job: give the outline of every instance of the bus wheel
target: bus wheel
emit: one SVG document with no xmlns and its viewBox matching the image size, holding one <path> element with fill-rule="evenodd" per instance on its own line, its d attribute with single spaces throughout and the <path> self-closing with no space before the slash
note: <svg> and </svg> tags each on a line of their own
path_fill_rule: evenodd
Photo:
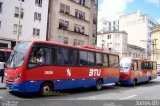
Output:
<svg viewBox="0 0 160 106">
<path fill-rule="evenodd" d="M 118 86 L 120 84 L 117 82 L 115 82 L 115 85 Z"/>
<path fill-rule="evenodd" d="M 96 85 L 96 90 L 101 90 L 103 86 L 103 84 L 102 80 L 97 80 Z"/>
<path fill-rule="evenodd" d="M 42 84 L 40 90 L 41 95 L 46 96 L 47 96 L 51 95 L 52 89 L 52 84 L 48 82 L 46 82 Z"/>
<path fill-rule="evenodd" d="M 131 85 L 136 86 L 136 82 L 137 84 L 136 79 L 134 79 L 133 82 L 133 84 Z"/>
</svg>

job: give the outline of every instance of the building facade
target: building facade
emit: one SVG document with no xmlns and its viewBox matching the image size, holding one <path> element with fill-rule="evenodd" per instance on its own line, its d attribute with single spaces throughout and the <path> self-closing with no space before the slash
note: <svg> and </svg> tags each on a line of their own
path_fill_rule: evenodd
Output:
<svg viewBox="0 0 160 106">
<path fill-rule="evenodd" d="M 128 43 L 132 45 L 138 46 L 144 48 L 146 48 L 147 53 L 146 53 L 149 58 L 151 55 L 151 47 L 149 43 L 150 40 L 151 42 L 151 32 L 153 27 L 158 24 L 158 23 L 151 18 L 151 17 L 146 14 L 141 13 L 140 11 L 136 11 L 136 12 L 131 13 L 119 16 L 119 23 L 114 25 L 114 24 L 110 26 L 108 26 L 104 24 L 104 28 L 107 29 L 111 30 L 115 27 L 119 28 L 119 30 L 124 31 L 128 33 Z M 109 22 L 112 23 L 114 23 L 114 21 Z M 112 28 L 112 29 L 110 28 L 111 26 Z"/>
<path fill-rule="evenodd" d="M 49 0 L 0 0 L 0 43 L 1 47 L 6 47 L 11 48 L 11 46 L 14 46 L 17 38 L 19 35 L 19 40 L 33 40 L 37 39 L 42 40 L 46 40 L 47 26 L 48 8 L 48 6 Z"/>
<path fill-rule="evenodd" d="M 98 33 L 97 38 L 97 46 L 103 48 L 107 51 L 110 51 L 118 53 L 120 56 L 120 58 L 125 57 L 127 57 L 127 45 L 128 43 L 127 38 L 128 34 L 126 32 L 122 31 L 108 31 L 106 32 L 102 32 Z"/>
<path fill-rule="evenodd" d="M 97 0 L 50 0 L 49 17 L 48 33 L 47 40 L 61 43 L 75 45 L 82 45 L 86 44 L 87 45 L 94 45 L 96 44 L 97 26 L 97 7 L 98 5 Z"/>
<path fill-rule="evenodd" d="M 110 31 L 119 30 L 119 20 L 111 21 L 104 20 L 103 25 L 103 31 Z"/>
<path fill-rule="evenodd" d="M 127 57 L 140 58 L 146 58 L 146 53 L 144 48 L 137 46 L 129 44 L 127 46 L 128 53 L 127 51 Z"/>
<path fill-rule="evenodd" d="M 157 61 L 158 67 L 159 69 L 160 67 L 160 25 L 158 25 L 154 27 L 151 34 L 152 38 L 153 39 L 157 41 L 153 43 L 155 43 L 154 49 L 153 47 L 154 53 L 152 55 L 153 60 L 156 61 Z"/>
</svg>

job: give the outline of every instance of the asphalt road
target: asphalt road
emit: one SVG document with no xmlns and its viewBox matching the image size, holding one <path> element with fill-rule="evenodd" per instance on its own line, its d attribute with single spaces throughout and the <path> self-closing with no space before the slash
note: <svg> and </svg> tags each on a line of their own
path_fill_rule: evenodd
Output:
<svg viewBox="0 0 160 106">
<path fill-rule="evenodd" d="M 61 106 L 65 105 L 66 106 L 68 104 L 63 104 L 59 105 L 58 103 L 64 101 L 66 101 L 63 103 L 66 103 L 75 104 L 72 102 L 75 101 L 81 102 L 74 105 L 79 106 L 83 105 L 82 104 L 82 103 L 86 103 L 85 105 L 95 105 L 95 104 L 100 102 L 100 103 L 113 100 L 114 102 L 121 101 L 136 100 L 140 101 L 142 100 L 146 101 L 141 103 L 143 104 L 146 103 L 150 104 L 155 100 L 160 100 L 160 77 L 158 77 L 158 78 L 154 80 L 149 84 L 144 83 L 140 84 L 139 83 L 136 87 L 126 86 L 116 86 L 113 84 L 105 85 L 104 88 L 100 91 L 95 91 L 95 89 L 93 88 L 86 88 L 72 89 L 59 91 L 53 92 L 53 96 L 43 97 L 39 94 L 38 93 L 22 94 L 17 93 L 13 92 L 10 92 L 6 90 L 0 90 L 0 100 L 1 100 L 6 103 L 7 100 L 11 101 L 16 103 L 16 101 L 21 102 L 22 100 L 24 104 L 22 105 L 26 104 L 26 106 L 29 104 L 34 106 L 38 104 L 35 103 L 37 103 L 41 106 L 45 106 L 47 102 L 49 106 L 51 103 L 52 105 L 53 106 Z M 160 106 L 160 101 L 156 101 L 157 106 Z M 109 106 L 107 104 L 103 103 L 103 105 Z M 133 103 L 136 104 L 137 102 L 137 101 Z M 91 102 L 92 103 L 87 103 L 89 102 Z M 111 103 L 112 105 L 114 104 L 112 103 Z M 151 100 L 153 101 L 148 101 Z M 94 103 L 93 101 L 94 99 Z"/>
</svg>

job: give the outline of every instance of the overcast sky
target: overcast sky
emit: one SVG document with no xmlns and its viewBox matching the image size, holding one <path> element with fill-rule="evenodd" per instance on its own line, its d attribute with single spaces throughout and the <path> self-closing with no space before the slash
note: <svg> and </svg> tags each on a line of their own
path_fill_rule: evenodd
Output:
<svg viewBox="0 0 160 106">
<path fill-rule="evenodd" d="M 99 31 L 102 27 L 102 19 L 104 18 L 110 20 L 114 20 L 120 15 L 128 13 L 137 12 L 135 11 L 140 10 L 143 14 L 147 14 L 155 20 L 159 22 L 160 24 L 160 0 L 98 0 L 98 29 Z"/>
</svg>

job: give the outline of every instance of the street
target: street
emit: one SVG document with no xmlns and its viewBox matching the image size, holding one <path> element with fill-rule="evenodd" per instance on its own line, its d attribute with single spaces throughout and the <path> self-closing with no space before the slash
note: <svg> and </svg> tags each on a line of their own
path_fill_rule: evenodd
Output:
<svg viewBox="0 0 160 106">
<path fill-rule="evenodd" d="M 41 104 L 41 101 L 43 104 L 45 99 L 47 101 L 51 101 L 58 100 L 56 101 L 63 100 L 102 100 L 160 100 L 160 92 L 159 94 L 160 86 L 160 77 L 158 77 L 158 78 L 154 80 L 149 84 L 144 84 L 146 83 L 139 84 L 135 87 L 129 86 L 125 86 L 119 85 L 121 86 L 116 86 L 113 84 L 106 85 L 101 91 L 95 91 L 94 88 L 86 88 L 72 89 L 59 91 L 55 91 L 53 95 L 54 96 L 42 97 L 39 93 L 21 94 L 13 92 L 10 92 L 5 89 L 0 90 L 0 100 L 7 100 L 28 101 L 27 103 L 37 102 Z M 30 101 L 32 102 L 29 102 Z"/>
</svg>

